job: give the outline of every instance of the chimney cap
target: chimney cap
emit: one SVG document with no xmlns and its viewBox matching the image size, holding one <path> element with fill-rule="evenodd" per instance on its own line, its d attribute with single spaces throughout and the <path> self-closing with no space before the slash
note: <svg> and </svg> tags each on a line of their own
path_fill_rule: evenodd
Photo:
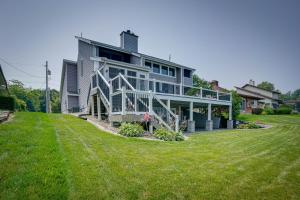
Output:
<svg viewBox="0 0 300 200">
<path fill-rule="evenodd" d="M 122 31 L 120 34 L 120 35 L 125 34 L 129 34 L 133 36 L 138 37 L 137 35 L 133 33 L 130 29 L 125 30 L 127 31 Z"/>
</svg>

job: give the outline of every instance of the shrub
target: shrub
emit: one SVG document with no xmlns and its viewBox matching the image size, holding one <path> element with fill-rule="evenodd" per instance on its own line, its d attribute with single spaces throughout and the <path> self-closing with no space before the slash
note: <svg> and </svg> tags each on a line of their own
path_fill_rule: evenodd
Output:
<svg viewBox="0 0 300 200">
<path fill-rule="evenodd" d="M 8 110 L 13 111 L 15 110 L 15 98 L 10 96 L 0 96 L 0 109 L 4 110 Z"/>
<path fill-rule="evenodd" d="M 274 110 L 274 113 L 279 115 L 284 114 L 291 114 L 292 110 L 289 106 L 285 105 L 281 105 L 280 107 Z"/>
<path fill-rule="evenodd" d="M 154 135 L 156 138 L 166 141 L 180 141 L 184 140 L 184 137 L 182 133 L 181 132 L 177 132 L 177 133 L 173 131 L 170 131 L 164 128 L 160 128 L 156 130 L 155 129 Z"/>
<path fill-rule="evenodd" d="M 262 127 L 254 123 L 248 123 L 246 124 L 241 124 L 236 127 L 239 129 L 257 129 Z"/>
<path fill-rule="evenodd" d="M 253 108 L 252 110 L 252 114 L 260 115 L 263 111 L 263 109 L 261 108 Z"/>
<path fill-rule="evenodd" d="M 274 110 L 272 108 L 268 107 L 266 107 L 265 109 L 264 107 L 263 114 L 270 115 L 274 114 Z"/>
<path fill-rule="evenodd" d="M 139 124 L 123 123 L 122 123 L 119 129 L 119 132 L 117 132 L 121 135 L 129 137 L 138 137 L 143 136 L 144 131 L 143 127 Z"/>
</svg>

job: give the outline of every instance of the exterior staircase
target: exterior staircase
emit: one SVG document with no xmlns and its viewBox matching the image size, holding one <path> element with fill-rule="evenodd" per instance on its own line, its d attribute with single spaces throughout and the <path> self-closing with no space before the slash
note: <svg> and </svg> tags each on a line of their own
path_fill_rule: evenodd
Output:
<svg viewBox="0 0 300 200">
<path fill-rule="evenodd" d="M 173 113 L 152 91 L 144 91 L 138 90 L 121 74 L 108 81 L 104 77 L 101 72 L 101 67 L 92 75 L 91 84 L 91 90 L 96 90 L 100 97 L 101 101 L 107 110 L 110 116 L 115 115 L 142 115 L 148 112 L 152 118 L 153 126 L 156 128 L 160 127 L 164 127 L 170 130 L 178 131 L 179 127 L 179 123 L 178 116 Z M 156 107 L 153 108 L 154 103 Z"/>
</svg>

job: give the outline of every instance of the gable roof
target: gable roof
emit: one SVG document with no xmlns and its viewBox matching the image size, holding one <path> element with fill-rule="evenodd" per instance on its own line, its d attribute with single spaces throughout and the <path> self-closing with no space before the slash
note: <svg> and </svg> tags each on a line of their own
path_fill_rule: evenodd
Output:
<svg viewBox="0 0 300 200">
<path fill-rule="evenodd" d="M 258 87 L 250 84 L 246 84 L 241 88 L 244 88 L 248 86 L 252 87 L 266 91 L 275 93 L 280 94 L 282 94 L 280 92 L 276 91 L 273 90 L 273 91 L 268 90 L 261 88 Z"/>
<path fill-rule="evenodd" d="M 249 95 L 249 97 L 253 97 L 263 99 L 270 99 L 274 100 L 279 101 L 279 99 L 272 98 L 262 94 L 248 90 L 242 87 L 243 88 L 237 87 L 236 86 L 234 87 L 248 93 Z"/>
<path fill-rule="evenodd" d="M 183 67 L 194 71 L 197 69 L 189 67 L 172 62 L 159 58 L 151 56 L 144 54 L 131 51 L 124 49 L 120 47 L 118 47 L 104 43 L 100 42 L 85 38 L 77 36 L 75 36 L 75 38 L 83 42 L 85 42 L 92 45 L 99 46 L 105 48 L 112 49 L 110 50 L 118 51 L 124 53 L 125 53 L 136 56 L 142 56 L 146 58 L 147 59 L 151 59 L 151 60 L 166 64 L 167 65 L 172 65 L 178 67 Z"/>
</svg>

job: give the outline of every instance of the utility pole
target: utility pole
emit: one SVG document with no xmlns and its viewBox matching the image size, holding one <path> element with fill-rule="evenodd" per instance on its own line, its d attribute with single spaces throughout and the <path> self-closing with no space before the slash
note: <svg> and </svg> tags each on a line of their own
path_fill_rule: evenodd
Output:
<svg viewBox="0 0 300 200">
<path fill-rule="evenodd" d="M 46 113 L 49 113 L 49 95 L 48 80 L 48 75 L 50 75 L 50 71 L 48 69 L 48 61 L 46 61 L 46 66 L 45 64 L 46 70 L 46 88 L 45 92 L 46 92 L 45 98 L 46 102 Z"/>
</svg>

